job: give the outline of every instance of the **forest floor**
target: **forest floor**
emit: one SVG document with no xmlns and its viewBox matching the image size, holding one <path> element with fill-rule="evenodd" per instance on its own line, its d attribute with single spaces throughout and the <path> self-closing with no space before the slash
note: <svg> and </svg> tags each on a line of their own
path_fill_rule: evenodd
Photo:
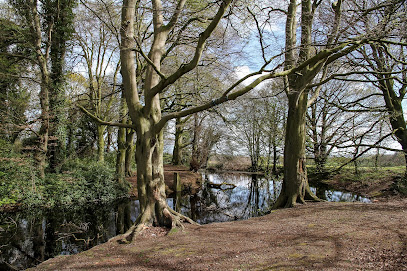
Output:
<svg viewBox="0 0 407 271">
<path fill-rule="evenodd" d="M 350 184 L 344 181 L 336 180 L 336 184 L 347 190 L 352 189 L 367 196 L 380 196 L 373 199 L 371 203 L 309 203 L 289 209 L 281 209 L 264 216 L 241 221 L 214 223 L 200 226 L 186 225 L 185 231 L 169 231 L 159 228 L 148 228 L 131 244 L 118 244 L 119 236 L 89 250 L 72 256 L 60 256 L 49 260 L 30 270 L 211 270 L 407 270 L 407 199 L 393 193 L 391 187 L 393 180 L 389 178 L 384 181 L 371 182 L 371 186 L 363 180 L 358 184 Z M 328 182 L 335 185 L 335 177 Z"/>
</svg>

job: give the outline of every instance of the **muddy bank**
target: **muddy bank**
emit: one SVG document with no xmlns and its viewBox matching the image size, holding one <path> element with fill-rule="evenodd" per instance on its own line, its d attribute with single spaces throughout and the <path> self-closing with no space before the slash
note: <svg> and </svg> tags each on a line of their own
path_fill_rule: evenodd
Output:
<svg viewBox="0 0 407 271">
<path fill-rule="evenodd" d="M 49 260 L 30 270 L 407 270 L 407 199 L 366 204 L 358 203 L 311 203 L 290 209 L 277 210 L 268 215 L 243 221 L 217 223 L 201 226 L 187 226 L 184 232 L 173 232 L 166 235 L 160 232 L 148 231 L 137 239 L 137 242 L 126 245 L 119 245 L 114 238 L 108 242 L 76 255 L 70 256 L 62 256 Z"/>
</svg>

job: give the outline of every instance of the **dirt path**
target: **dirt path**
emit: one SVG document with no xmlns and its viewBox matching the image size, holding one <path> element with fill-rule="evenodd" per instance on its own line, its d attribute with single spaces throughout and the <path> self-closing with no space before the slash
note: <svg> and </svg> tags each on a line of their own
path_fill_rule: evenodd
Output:
<svg viewBox="0 0 407 271">
<path fill-rule="evenodd" d="M 366 204 L 358 203 L 326 203 L 308 204 L 290 209 L 278 210 L 268 215 L 243 221 L 217 223 L 201 226 L 187 226 L 185 231 L 164 235 L 156 229 L 150 229 L 133 244 L 119 245 L 115 239 L 77 255 L 69 256 L 62 256 L 46 261 L 36 268 L 29 270 L 407 270 L 407 199 Z"/>
</svg>

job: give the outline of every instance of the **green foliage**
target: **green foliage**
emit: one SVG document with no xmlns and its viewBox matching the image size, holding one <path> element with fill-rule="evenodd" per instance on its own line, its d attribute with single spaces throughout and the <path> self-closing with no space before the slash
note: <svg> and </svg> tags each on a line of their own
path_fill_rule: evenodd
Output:
<svg viewBox="0 0 407 271">
<path fill-rule="evenodd" d="M 20 86 L 22 72 L 26 70 L 27 63 L 26 58 L 31 53 L 23 45 L 22 33 L 25 32 L 20 27 L 8 20 L 0 18 L 0 103 L 0 129 L 0 137 L 13 141 L 17 138 L 18 134 L 21 130 L 20 126 L 25 125 L 26 119 L 25 112 L 29 103 L 29 94 L 26 88 Z"/>
<path fill-rule="evenodd" d="M 79 206 L 91 202 L 108 202 L 128 195 L 128 185 L 120 185 L 115 178 L 115 168 L 105 163 L 100 163 L 83 159 L 70 160 L 61 167 L 61 173 L 57 174 L 47 174 L 45 179 L 38 179 L 35 168 L 31 164 L 32 158 L 24 156 L 14 151 L 13 146 L 0 138 L 0 207 L 7 204 L 21 204 L 27 207 L 36 207 L 40 206 L 51 207 L 57 206 L 62 207 L 71 207 L 74 205 Z"/>
<path fill-rule="evenodd" d="M 30 195 L 30 197 L 36 197 L 37 193 L 37 185 L 38 181 L 36 171 L 31 162 L 31 160 L 18 153 L 13 150 L 13 146 L 4 140 L 0 139 L 0 206 L 7 204 L 12 204 L 23 201 L 25 199 L 25 195 Z"/>
<path fill-rule="evenodd" d="M 168 153 L 164 153 L 163 156 L 163 163 L 166 164 L 171 164 L 172 162 L 172 155 Z"/>
<path fill-rule="evenodd" d="M 48 198 L 52 199 L 61 205 L 68 205 L 76 203 L 99 202 L 105 202 L 114 200 L 121 197 L 126 197 L 128 194 L 128 185 L 121 185 L 116 181 L 114 167 L 107 165 L 109 164 L 93 161 L 75 159 L 63 165 L 62 170 L 63 173 L 58 175 L 56 174 L 49 176 L 46 181 Z"/>
</svg>

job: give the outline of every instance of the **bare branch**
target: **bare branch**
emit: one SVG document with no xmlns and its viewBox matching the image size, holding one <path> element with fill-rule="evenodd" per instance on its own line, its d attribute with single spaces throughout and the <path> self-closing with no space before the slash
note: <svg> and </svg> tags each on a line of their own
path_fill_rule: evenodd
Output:
<svg viewBox="0 0 407 271">
<path fill-rule="evenodd" d="M 165 27 L 167 30 L 168 31 L 172 29 L 175 25 L 186 2 L 186 0 L 179 0 L 176 8 L 172 17 L 168 23 Z"/>
<path fill-rule="evenodd" d="M 193 59 L 189 63 L 181 65 L 182 66 L 165 80 L 161 80 L 156 86 L 151 89 L 151 97 L 161 92 L 168 86 L 176 81 L 183 75 L 187 73 L 196 67 L 201 57 L 207 40 L 213 32 L 225 13 L 232 0 L 224 0 L 219 8 L 217 13 L 214 18 L 204 31 L 199 35 L 198 43 L 195 49 L 195 53 Z"/>
<path fill-rule="evenodd" d="M 134 38 L 135 43 L 136 42 L 138 49 L 132 49 L 138 53 L 140 53 L 142 56 L 147 62 L 162 79 L 162 80 L 166 80 L 166 76 L 162 73 L 160 71 L 150 58 L 146 55 L 145 54 L 142 49 L 141 46 L 136 38 Z"/>
<path fill-rule="evenodd" d="M 261 31 L 260 25 L 257 19 L 255 14 L 251 11 L 249 7 L 247 7 L 248 12 L 250 13 L 254 20 L 256 25 L 259 36 L 259 42 L 261 47 L 262 55 L 264 62 L 268 62 L 267 61 L 265 54 L 265 46 L 264 46 L 262 30 Z"/>
<path fill-rule="evenodd" d="M 135 126 L 133 125 L 128 124 L 124 123 L 109 122 L 101 120 L 101 119 L 91 113 L 86 109 L 80 105 L 77 105 L 82 112 L 84 113 L 92 119 L 99 124 L 103 125 L 119 127 L 124 128 L 130 128 L 135 129 Z"/>
<path fill-rule="evenodd" d="M 378 146 L 378 144 L 388 137 L 393 135 L 394 132 L 392 132 L 384 136 L 377 141 L 372 145 L 365 150 L 363 151 L 359 154 L 354 157 L 349 161 L 345 163 L 333 171 L 337 172 L 340 171 L 343 167 L 349 164 L 357 159 L 370 150 L 374 148 L 377 148 L 381 146 Z"/>
</svg>

